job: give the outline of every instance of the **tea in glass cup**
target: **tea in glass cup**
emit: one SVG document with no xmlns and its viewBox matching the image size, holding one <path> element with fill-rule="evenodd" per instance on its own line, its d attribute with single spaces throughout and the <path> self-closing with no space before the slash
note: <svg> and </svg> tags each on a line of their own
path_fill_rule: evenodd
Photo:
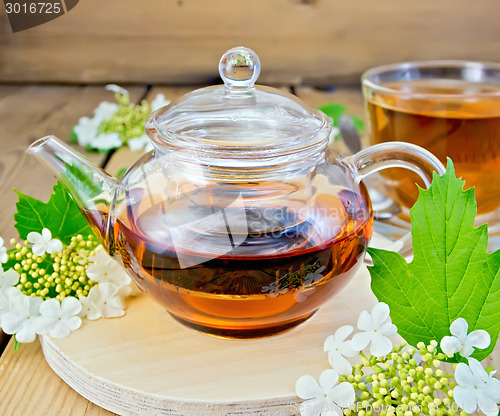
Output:
<svg viewBox="0 0 500 416">
<path fill-rule="evenodd" d="M 466 188 L 475 187 L 475 195 L 478 206 L 478 223 L 489 222 L 491 236 L 500 235 L 500 64 L 459 61 L 428 61 L 381 66 L 367 71 L 362 77 L 363 92 L 370 128 L 371 142 L 403 141 L 420 145 L 434 154 L 445 164 L 447 156 L 453 160 L 457 176 L 466 180 Z M 415 203 L 419 190 L 414 184 L 423 185 L 419 177 L 408 170 L 393 168 L 383 172 L 384 180 L 389 182 L 393 191 L 391 198 L 407 210 Z"/>
</svg>

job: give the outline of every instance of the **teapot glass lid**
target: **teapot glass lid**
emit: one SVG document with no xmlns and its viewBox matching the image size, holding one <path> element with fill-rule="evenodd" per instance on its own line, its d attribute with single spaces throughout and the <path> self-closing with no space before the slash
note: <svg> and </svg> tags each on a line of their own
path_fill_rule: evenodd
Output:
<svg viewBox="0 0 500 416">
<path fill-rule="evenodd" d="M 196 90 L 181 97 L 170 104 L 152 113 L 148 121 L 147 127 L 153 127 L 157 133 L 152 138 L 157 147 L 170 144 L 182 143 L 183 147 L 219 147 L 239 149 L 243 147 L 260 148 L 280 145 L 291 150 L 327 140 L 331 127 L 331 122 L 322 112 L 306 104 L 296 97 L 276 88 L 254 85 L 260 73 L 261 64 L 258 55 L 248 48 L 238 47 L 225 52 L 219 63 L 219 72 L 224 84 Z"/>
</svg>

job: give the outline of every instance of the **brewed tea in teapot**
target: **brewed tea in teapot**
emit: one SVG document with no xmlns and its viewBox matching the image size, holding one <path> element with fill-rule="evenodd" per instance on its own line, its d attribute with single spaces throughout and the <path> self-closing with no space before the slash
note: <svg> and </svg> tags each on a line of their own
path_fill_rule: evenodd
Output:
<svg viewBox="0 0 500 416">
<path fill-rule="evenodd" d="M 120 260 L 139 287 L 166 308 L 174 318 L 186 325 L 209 334 L 237 338 L 248 338 L 274 334 L 303 322 L 345 285 L 363 263 L 366 247 L 372 234 L 373 218 L 370 199 L 362 180 L 366 175 L 386 167 L 401 166 L 417 171 L 428 184 L 433 171 L 444 172 L 443 166 L 431 154 L 416 146 L 397 142 L 376 145 L 343 159 L 338 158 L 327 148 L 333 123 L 325 114 L 281 90 L 254 85 L 260 71 L 260 60 L 252 50 L 241 47 L 225 52 L 218 67 L 225 85 L 196 90 L 152 113 L 144 127 L 155 148 L 129 168 L 121 181 L 114 179 L 52 136 L 36 141 L 28 150 L 55 172 L 78 204 L 107 251 Z M 82 174 L 69 174 L 68 166 Z M 92 178 L 90 184 L 77 178 Z"/>
</svg>

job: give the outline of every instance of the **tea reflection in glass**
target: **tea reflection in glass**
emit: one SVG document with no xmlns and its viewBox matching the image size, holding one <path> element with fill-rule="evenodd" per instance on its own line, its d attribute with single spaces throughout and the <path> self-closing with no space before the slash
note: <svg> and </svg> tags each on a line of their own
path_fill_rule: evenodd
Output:
<svg viewBox="0 0 500 416">
<path fill-rule="evenodd" d="M 420 145 L 434 154 L 445 164 L 447 156 L 453 160 L 457 175 L 466 181 L 466 189 L 475 186 L 475 194 L 482 221 L 488 221 L 490 226 L 496 225 L 493 212 L 500 206 L 500 64 L 487 64 L 451 61 L 437 61 L 384 66 L 370 70 L 363 75 L 363 91 L 369 119 L 372 143 L 391 141 L 404 141 Z M 393 198 L 405 208 L 411 207 L 419 194 L 414 182 L 422 185 L 417 175 L 402 169 L 384 170 L 384 177 L 397 187 Z"/>
</svg>

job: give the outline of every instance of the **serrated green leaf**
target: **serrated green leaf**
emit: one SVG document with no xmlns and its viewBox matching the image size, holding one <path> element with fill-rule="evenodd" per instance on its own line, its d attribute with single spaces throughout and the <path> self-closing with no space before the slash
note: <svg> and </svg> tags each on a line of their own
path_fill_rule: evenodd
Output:
<svg viewBox="0 0 500 416">
<path fill-rule="evenodd" d="M 450 324 L 460 316 L 468 322 L 470 331 L 484 328 L 491 336 L 492 342 L 488 350 L 477 350 L 473 356 L 480 360 L 489 355 L 497 341 L 500 327 L 500 250 L 492 254 L 487 254 L 488 234 L 486 225 L 474 228 L 476 206 L 473 189 L 463 190 L 465 182 L 456 178 L 452 162 L 449 158 L 447 172 L 439 177 L 436 173 L 428 190 L 420 190 L 419 198 L 410 212 L 414 258 L 409 265 L 398 253 L 372 248 L 367 249 L 375 264 L 369 270 L 372 278 L 371 287 L 378 300 L 387 303 L 391 309 L 391 318 L 398 328 L 399 334 L 412 346 L 422 341 L 427 343 L 433 339 L 439 341 L 445 336 L 450 334 Z"/>
<path fill-rule="evenodd" d="M 29 232 L 35 231 L 40 233 L 43 228 L 47 228 L 51 231 L 53 238 L 58 238 L 65 244 L 69 244 L 73 236 L 78 234 L 87 235 L 92 234 L 92 230 L 81 213 L 77 205 L 65 189 L 62 184 L 58 182 L 54 187 L 54 191 L 47 203 L 42 202 L 32 197 L 15 190 L 19 199 L 16 204 L 17 212 L 13 215 L 16 222 L 15 226 L 21 239 L 25 240 Z"/>
</svg>

